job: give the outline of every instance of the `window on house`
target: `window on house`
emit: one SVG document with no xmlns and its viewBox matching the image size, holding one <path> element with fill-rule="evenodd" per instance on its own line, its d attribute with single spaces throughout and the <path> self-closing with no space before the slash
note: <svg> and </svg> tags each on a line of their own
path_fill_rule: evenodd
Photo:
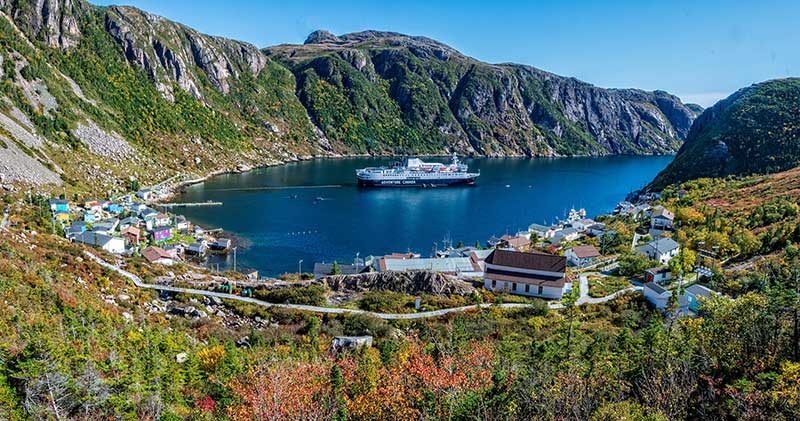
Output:
<svg viewBox="0 0 800 421">
<path fill-rule="evenodd" d="M 543 286 L 539 285 L 538 288 L 538 295 L 542 295 L 543 293 Z"/>
<path fill-rule="evenodd" d="M 530 291 L 530 286 L 531 285 L 527 284 L 525 286 L 525 293 L 529 293 Z"/>
<path fill-rule="evenodd" d="M 511 289 L 512 291 L 516 291 L 517 289 L 517 285 L 514 281 L 514 283 L 512 283 L 512 287 Z"/>
<path fill-rule="evenodd" d="M 496 280 L 491 280 L 491 288 L 493 291 L 496 287 Z"/>
</svg>

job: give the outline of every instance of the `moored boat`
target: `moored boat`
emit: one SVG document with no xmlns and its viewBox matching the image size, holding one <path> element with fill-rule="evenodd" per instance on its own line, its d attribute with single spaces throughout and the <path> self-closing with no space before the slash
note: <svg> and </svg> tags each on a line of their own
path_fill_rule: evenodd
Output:
<svg viewBox="0 0 800 421">
<path fill-rule="evenodd" d="M 430 163 L 424 162 L 418 158 L 408 158 L 402 163 L 398 163 L 392 166 L 370 167 L 356 170 L 357 179 L 360 186 L 375 187 L 432 187 L 458 185 L 473 185 L 480 174 L 479 172 L 469 172 L 468 166 L 460 162 L 457 155 L 453 152 L 450 163 L 446 164 L 440 163 Z"/>
</svg>

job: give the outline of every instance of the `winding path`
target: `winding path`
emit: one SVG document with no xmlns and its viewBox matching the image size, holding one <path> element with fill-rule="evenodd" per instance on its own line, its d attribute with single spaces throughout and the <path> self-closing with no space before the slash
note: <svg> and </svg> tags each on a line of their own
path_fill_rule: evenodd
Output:
<svg viewBox="0 0 800 421">
<path fill-rule="evenodd" d="M 116 272 L 132 281 L 137 287 L 162 291 L 200 295 L 240 301 L 267 307 L 279 308 L 320 313 L 335 314 L 361 314 L 385 320 L 418 319 L 438 317 L 452 313 L 461 312 L 482 308 L 498 307 L 507 309 L 532 307 L 532 304 L 514 303 L 492 304 L 488 303 L 414 313 L 404 313 L 400 314 L 371 312 L 364 310 L 291 304 L 270 303 L 250 297 L 244 297 L 231 294 L 195 289 L 144 283 L 140 277 L 119 267 L 109 263 L 88 251 L 84 251 L 85 255 L 100 265 Z M 588 291 L 588 281 L 585 289 L 583 285 L 585 279 L 581 278 L 581 285 L 582 296 L 576 304 L 592 304 L 605 302 L 636 288 L 629 288 L 608 296 L 600 298 L 588 298 L 582 302 L 584 291 Z M 564 308 L 561 303 L 550 303 L 549 308 L 554 309 Z"/>
</svg>

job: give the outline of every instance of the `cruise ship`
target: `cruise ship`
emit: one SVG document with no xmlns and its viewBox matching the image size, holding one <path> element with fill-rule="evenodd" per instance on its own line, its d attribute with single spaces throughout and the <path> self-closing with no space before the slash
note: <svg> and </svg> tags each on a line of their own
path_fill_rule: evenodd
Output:
<svg viewBox="0 0 800 421">
<path fill-rule="evenodd" d="M 438 163 L 426 163 L 417 158 L 407 158 L 404 162 L 395 164 L 391 166 L 371 167 L 356 170 L 359 185 L 373 187 L 433 187 L 455 185 L 472 185 L 480 174 L 469 172 L 467 165 L 461 163 L 454 152 L 449 164 Z"/>
</svg>

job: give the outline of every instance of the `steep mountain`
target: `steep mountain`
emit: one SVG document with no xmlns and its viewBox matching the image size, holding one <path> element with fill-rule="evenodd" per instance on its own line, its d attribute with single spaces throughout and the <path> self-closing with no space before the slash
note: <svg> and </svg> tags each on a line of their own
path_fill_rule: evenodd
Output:
<svg viewBox="0 0 800 421">
<path fill-rule="evenodd" d="M 436 152 L 449 148 L 474 154 L 538 156 L 673 153 L 688 132 L 696 112 L 668 93 L 623 89 L 602 89 L 572 78 L 561 77 L 529 66 L 510 64 L 487 64 L 468 57 L 437 41 L 389 32 L 368 31 L 337 36 L 325 31 L 316 31 L 301 45 L 282 45 L 265 49 L 268 55 L 285 64 L 296 75 L 298 96 L 319 128 L 331 139 L 341 143 L 347 149 L 368 153 L 409 150 Z"/>
<path fill-rule="evenodd" d="M 146 183 L 178 173 L 199 175 L 226 169 L 239 169 L 308 157 L 347 154 L 445 153 L 451 151 L 480 155 L 546 156 L 673 153 L 680 145 L 697 113 L 666 92 L 604 89 L 527 66 L 482 63 L 432 39 L 371 31 L 337 36 L 321 30 L 311 34 L 304 45 L 283 45 L 262 50 L 248 43 L 206 35 L 178 23 L 131 7 L 96 7 L 82 0 L 0 0 L 0 57 L 0 182 L 71 185 L 103 191 L 122 189 L 131 175 Z"/>
<path fill-rule="evenodd" d="M 648 188 L 660 189 L 669 184 L 697 178 L 772 173 L 781 171 L 797 166 L 800 161 L 800 78 L 788 78 L 763 82 L 740 90 L 706 110 L 698 117 L 674 161 L 656 177 Z"/>
</svg>

